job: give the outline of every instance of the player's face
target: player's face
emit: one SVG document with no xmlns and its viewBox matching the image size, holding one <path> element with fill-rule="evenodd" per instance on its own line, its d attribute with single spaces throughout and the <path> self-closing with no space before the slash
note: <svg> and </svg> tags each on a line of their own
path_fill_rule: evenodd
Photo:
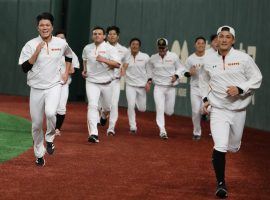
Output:
<svg viewBox="0 0 270 200">
<path fill-rule="evenodd" d="M 58 34 L 55 36 L 65 40 L 65 35 L 61 33 L 59 34 Z"/>
<path fill-rule="evenodd" d="M 211 47 L 215 49 L 216 51 L 218 48 L 218 37 L 216 37 L 213 41 L 212 39 L 211 46 Z"/>
<path fill-rule="evenodd" d="M 103 30 L 99 29 L 97 29 L 93 31 L 92 34 L 92 40 L 93 40 L 95 44 L 99 44 L 103 42 L 105 38 L 105 36 L 103 32 Z"/>
<path fill-rule="evenodd" d="M 107 36 L 107 40 L 108 40 L 110 44 L 116 44 L 118 42 L 119 38 L 119 37 L 116 32 L 115 30 L 111 30 L 111 32 L 110 30 Z"/>
<path fill-rule="evenodd" d="M 158 46 L 158 52 L 161 57 L 164 57 L 166 55 L 168 48 L 169 47 Z"/>
<path fill-rule="evenodd" d="M 218 42 L 219 50 L 223 51 L 227 51 L 231 48 L 235 41 L 235 40 L 232 34 L 228 31 L 221 31 L 218 36 Z"/>
<path fill-rule="evenodd" d="M 135 54 L 139 52 L 140 48 L 140 44 L 139 41 L 133 40 L 135 41 L 132 41 L 130 45 L 131 53 Z"/>
<path fill-rule="evenodd" d="M 203 39 L 198 39 L 195 44 L 195 48 L 197 52 L 204 52 L 205 50 L 206 43 L 205 42 Z"/>
<path fill-rule="evenodd" d="M 38 27 L 37 28 L 39 33 L 41 37 L 41 38 L 46 39 L 50 38 L 52 34 L 53 28 L 53 27 L 50 20 L 45 19 L 41 19 L 38 24 Z"/>
</svg>

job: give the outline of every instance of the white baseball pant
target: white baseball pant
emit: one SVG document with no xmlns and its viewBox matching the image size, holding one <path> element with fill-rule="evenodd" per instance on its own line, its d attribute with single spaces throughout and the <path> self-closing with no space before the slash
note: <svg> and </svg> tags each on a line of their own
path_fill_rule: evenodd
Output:
<svg viewBox="0 0 270 200">
<path fill-rule="evenodd" d="M 67 83 L 63 85 L 62 85 L 61 89 L 60 98 L 59 104 L 57 110 L 57 114 L 64 115 L 66 114 L 66 106 L 69 94 L 69 84 Z"/>
<path fill-rule="evenodd" d="M 102 108 L 105 112 L 109 112 L 111 107 L 112 97 L 112 83 L 105 84 L 101 84 L 93 83 L 86 81 L 86 92 L 88 100 L 88 105 L 87 120 L 89 135 L 98 135 L 97 123 L 99 122 L 99 116 L 98 105 L 100 97 L 102 98 Z"/>
<path fill-rule="evenodd" d="M 128 106 L 128 110 L 127 110 L 130 128 L 130 130 L 137 130 L 136 121 L 135 105 L 136 105 L 139 111 L 144 112 L 146 109 L 146 91 L 144 87 L 136 87 L 126 84 L 126 94 Z"/>
<path fill-rule="evenodd" d="M 214 149 L 221 152 L 226 152 L 228 151 L 233 152 L 237 152 L 240 148 L 243 131 L 245 123 L 246 114 L 246 110 L 240 111 L 231 111 L 226 109 L 222 109 L 213 107 L 211 108 L 210 123 L 211 130 L 213 141 L 214 139 Z"/>
<path fill-rule="evenodd" d="M 44 111 L 45 113 L 47 125 L 47 128 L 45 136 L 45 140 L 48 142 L 53 142 L 55 135 L 56 114 L 56 110 L 59 103 L 61 86 L 60 84 L 48 89 L 37 89 L 31 88 L 30 93 L 30 113 L 32 121 L 32 135 L 34 143 L 34 153 L 37 158 L 43 157 L 46 152 L 44 145 L 43 124 Z"/>
<path fill-rule="evenodd" d="M 120 79 L 116 79 L 112 81 L 112 96 L 111 109 L 109 119 L 109 126 L 107 132 L 111 131 L 114 132 L 115 127 L 118 117 L 118 105 L 120 94 Z"/>
<path fill-rule="evenodd" d="M 174 87 L 168 86 L 163 86 L 155 85 L 154 90 L 154 99 L 156 107 L 156 121 L 161 133 L 166 133 L 165 124 L 165 120 L 164 113 L 170 116 L 171 115 L 174 113 L 175 97 L 175 93 L 176 91 Z"/>
<path fill-rule="evenodd" d="M 201 136 L 201 116 L 202 102 L 202 98 L 200 94 L 200 90 L 199 87 L 190 86 L 190 97 L 191 101 L 192 115 L 193 131 L 193 135 Z"/>
</svg>

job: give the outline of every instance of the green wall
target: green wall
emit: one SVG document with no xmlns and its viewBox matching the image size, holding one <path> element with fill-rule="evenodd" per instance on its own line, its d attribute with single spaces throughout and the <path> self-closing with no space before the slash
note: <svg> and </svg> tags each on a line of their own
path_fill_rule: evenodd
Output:
<svg viewBox="0 0 270 200">
<path fill-rule="evenodd" d="M 1 52 L 0 57 L 2 65 L 2 72 L 0 76 L 0 93 L 27 95 L 29 90 L 26 84 L 25 76 L 17 65 L 18 56 L 23 44 L 37 34 L 35 27 L 35 16 L 42 11 L 52 11 L 56 17 L 56 27 L 66 28 L 68 42 L 81 61 L 82 48 L 90 41 L 90 29 L 97 24 L 105 28 L 110 25 L 118 25 L 121 29 L 121 43 L 126 46 L 130 38 L 135 36 L 142 39 L 142 50 L 150 55 L 155 53 L 155 42 L 158 37 L 166 37 L 169 41 L 171 47 L 174 42 L 180 44 L 180 52 L 177 52 L 183 61 L 194 51 L 193 46 L 194 38 L 200 35 L 204 36 L 208 39 L 211 34 L 216 32 L 219 26 L 227 24 L 235 28 L 237 41 L 234 47 L 247 51 L 251 54 L 262 71 L 263 77 L 263 83 L 261 87 L 256 93 L 253 105 L 248 108 L 247 122 L 248 126 L 270 131 L 270 124 L 267 120 L 270 116 L 270 104 L 268 100 L 270 96 L 270 82 L 269 78 L 270 74 L 270 62 L 268 58 L 270 42 L 266 36 L 270 35 L 269 13 L 270 1 L 266 0 L 255 1 L 251 0 L 232 0 L 228 1 L 214 0 L 103 0 L 83 0 L 79 1 L 71 0 L 62 1 L 50 0 L 31 1 L 27 0 L 0 0 L 0 11 L 2 18 L 0 25 L 5 28 L 0 31 Z M 178 94 L 175 107 L 175 114 L 190 116 L 191 114 L 188 83 L 181 83 L 178 89 Z M 73 82 L 70 87 L 70 100 L 85 100 L 85 84 L 81 76 L 81 71 L 77 71 L 73 77 Z M 148 95 L 148 110 L 154 110 L 154 103 L 152 94 Z M 120 106 L 126 106 L 125 91 L 121 91 Z M 9 13 L 16 13 L 11 17 Z"/>
</svg>

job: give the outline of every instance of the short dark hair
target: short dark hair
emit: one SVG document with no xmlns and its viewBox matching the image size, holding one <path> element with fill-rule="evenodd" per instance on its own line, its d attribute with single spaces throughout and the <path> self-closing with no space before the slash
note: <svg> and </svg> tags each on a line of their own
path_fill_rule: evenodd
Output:
<svg viewBox="0 0 270 200">
<path fill-rule="evenodd" d="M 105 31 L 103 27 L 99 26 L 95 26 L 92 30 L 92 32 L 96 30 L 102 30 L 102 31 L 105 36 Z"/>
<path fill-rule="evenodd" d="M 49 20 L 53 26 L 54 20 L 54 18 L 52 14 L 47 12 L 44 12 L 40 14 L 36 17 L 37 24 L 39 24 L 39 23 L 42 19 Z"/>
<path fill-rule="evenodd" d="M 195 43 L 200 39 L 202 39 L 205 43 L 206 41 L 206 39 L 202 36 L 197 37 L 195 39 Z"/>
<path fill-rule="evenodd" d="M 133 41 L 138 41 L 139 42 L 139 46 L 141 46 L 141 40 L 138 38 L 135 37 L 131 39 L 129 43 L 130 46 Z"/>
<path fill-rule="evenodd" d="M 114 30 L 118 36 L 120 33 L 120 28 L 116 26 L 109 26 L 108 28 L 107 26 L 106 32 L 108 35 L 110 31 Z"/>
<path fill-rule="evenodd" d="M 210 37 L 210 41 L 212 42 L 216 37 L 217 39 L 217 34 L 212 34 Z"/>
<path fill-rule="evenodd" d="M 59 31 L 58 29 L 55 33 L 55 36 L 59 34 L 63 34 L 65 37 L 66 39 L 66 31 L 61 29 Z"/>
</svg>

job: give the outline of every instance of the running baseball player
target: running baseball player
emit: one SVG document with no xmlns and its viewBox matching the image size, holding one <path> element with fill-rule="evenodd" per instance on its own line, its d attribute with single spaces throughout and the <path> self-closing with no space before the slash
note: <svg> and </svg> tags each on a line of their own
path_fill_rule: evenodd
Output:
<svg viewBox="0 0 270 200">
<path fill-rule="evenodd" d="M 107 135 L 115 135 L 115 127 L 118 117 L 118 106 L 120 94 L 120 83 L 121 75 L 120 70 L 121 72 L 121 67 L 119 68 L 115 68 L 114 71 L 114 77 L 112 83 L 113 90 L 112 99 L 112 104 L 110 113 L 109 118 L 109 126 L 107 130 Z M 116 48 L 120 57 L 121 61 L 123 61 L 124 56 L 128 51 L 126 47 L 122 46 L 119 42 L 120 28 L 116 26 L 109 26 L 106 31 L 107 35 L 107 39 L 108 43 Z M 107 121 L 107 117 L 102 110 L 101 114 L 100 123 L 103 127 L 105 125 Z M 102 100 L 101 102 L 101 107 L 102 105 Z"/>
<path fill-rule="evenodd" d="M 146 65 L 149 59 L 148 55 L 140 51 L 141 44 L 141 40 L 138 38 L 132 38 L 130 41 L 130 52 L 125 55 L 124 60 L 123 69 L 123 73 L 126 77 L 126 94 L 128 105 L 128 110 L 127 110 L 129 122 L 130 130 L 131 133 L 134 134 L 137 132 L 135 106 L 137 106 L 138 110 L 142 112 L 146 111 L 146 92 L 148 92 L 150 88 L 146 87 L 147 79 Z"/>
<path fill-rule="evenodd" d="M 216 196 L 220 198 L 226 198 L 228 194 L 227 188 L 225 182 L 225 157 L 227 152 L 237 152 L 240 148 L 243 131 L 245 123 L 246 113 L 246 109 L 251 101 L 254 91 L 260 87 L 262 80 L 262 74 L 252 58 L 248 54 L 234 49 L 233 45 L 235 42 L 235 30 L 229 26 L 223 26 L 217 29 L 218 41 L 218 52 L 210 54 L 205 56 L 205 64 L 202 73 L 202 84 L 200 84 L 204 98 L 204 112 L 211 112 L 210 119 L 210 124 L 214 146 L 212 157 L 212 161 L 216 177 L 217 183 Z"/>
<path fill-rule="evenodd" d="M 151 56 L 147 65 L 148 82 L 146 87 L 150 87 L 153 80 L 155 86 L 154 89 L 154 99 L 156 107 L 156 121 L 160 131 L 160 139 L 168 139 L 167 133 L 165 127 L 164 111 L 169 116 L 174 113 L 175 97 L 176 92 L 175 85 L 176 80 L 181 76 L 185 70 L 185 66 L 181 64 L 180 60 L 176 54 L 168 50 L 168 42 L 166 38 L 161 38 L 157 40 L 158 53 Z"/>
<path fill-rule="evenodd" d="M 66 106 L 68 98 L 69 92 L 69 85 L 70 85 L 72 80 L 71 77 L 71 73 L 72 75 L 75 71 L 75 69 L 73 68 L 79 69 L 80 65 L 78 58 L 74 52 L 72 50 L 72 64 L 69 71 L 69 77 L 67 83 L 62 85 L 61 91 L 60 100 L 57 110 L 56 121 L 56 125 L 55 129 L 56 135 L 60 135 L 60 131 L 65 118 L 66 112 Z M 60 38 L 64 40 L 66 40 L 66 32 L 62 30 L 58 30 L 55 35 Z M 64 57 L 63 57 L 60 68 L 61 70 L 61 74 L 65 73 L 66 69 L 66 66 Z"/>
<path fill-rule="evenodd" d="M 32 135 L 34 144 L 34 153 L 36 157 L 36 166 L 45 166 L 45 161 L 44 156 L 46 152 L 51 155 L 54 151 L 54 145 L 56 117 L 56 111 L 60 98 L 61 82 L 66 83 L 68 79 L 68 74 L 72 59 L 72 51 L 65 40 L 52 36 L 54 17 L 49 13 L 43 13 L 37 16 L 37 29 L 39 33 L 39 36 L 27 42 L 23 48 L 20 55 L 19 62 L 24 72 L 27 73 L 27 83 L 30 87 L 30 113 L 32 121 Z M 45 112 L 47 123 L 47 130 L 45 135 L 46 147 L 44 147 L 43 122 L 43 116 Z M 61 77 L 60 70 L 60 65 L 63 56 L 65 56 L 66 65 L 66 69 Z"/>
<path fill-rule="evenodd" d="M 83 64 L 84 70 L 83 68 L 82 76 L 86 78 L 86 90 L 88 101 L 88 105 L 87 120 L 89 135 L 88 141 L 94 143 L 99 143 L 97 124 L 99 120 L 98 103 L 101 96 L 103 101 L 102 108 L 106 116 L 109 112 L 111 107 L 112 97 L 112 81 L 114 77 L 114 68 L 119 68 L 121 64 L 121 60 L 118 53 L 116 48 L 109 44 L 104 41 L 105 37 L 105 30 L 101 27 L 98 26 L 92 29 L 92 37 L 93 43 L 86 45 L 84 49 L 82 54 Z"/>
<path fill-rule="evenodd" d="M 210 48 L 205 51 L 207 53 L 205 54 L 215 53 L 218 49 L 218 39 L 217 34 L 212 34 L 210 37 L 211 45 L 210 43 Z"/>
<path fill-rule="evenodd" d="M 190 96 L 192 111 L 193 134 L 193 140 L 199 140 L 201 137 L 201 119 L 202 101 L 202 97 L 200 92 L 199 83 L 199 78 L 201 70 L 204 64 L 204 60 L 206 41 L 204 37 L 200 36 L 195 39 L 195 52 L 188 57 L 186 63 L 186 70 L 188 71 L 183 74 L 187 77 L 191 77 L 190 80 Z"/>
</svg>

